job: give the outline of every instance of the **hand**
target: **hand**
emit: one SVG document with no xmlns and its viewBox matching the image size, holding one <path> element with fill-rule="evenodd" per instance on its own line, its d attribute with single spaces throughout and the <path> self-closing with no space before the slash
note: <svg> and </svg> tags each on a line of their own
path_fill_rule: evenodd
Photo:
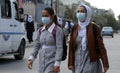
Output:
<svg viewBox="0 0 120 73">
<path fill-rule="evenodd" d="M 104 72 L 102 73 L 106 73 L 108 69 L 108 67 L 104 67 Z"/>
<path fill-rule="evenodd" d="M 69 66 L 68 68 L 73 71 L 73 66 Z"/>
<path fill-rule="evenodd" d="M 30 60 L 28 62 L 28 68 L 31 69 L 32 69 L 33 62 L 34 61 Z"/>
<path fill-rule="evenodd" d="M 54 72 L 56 73 L 60 72 L 60 67 L 58 66 L 54 66 Z"/>
</svg>

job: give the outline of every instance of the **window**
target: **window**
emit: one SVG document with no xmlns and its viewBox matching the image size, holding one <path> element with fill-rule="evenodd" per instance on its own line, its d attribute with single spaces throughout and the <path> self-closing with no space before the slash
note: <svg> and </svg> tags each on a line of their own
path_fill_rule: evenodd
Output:
<svg viewBox="0 0 120 73">
<path fill-rule="evenodd" d="M 18 19 L 19 18 L 18 13 L 17 9 L 18 10 L 17 6 L 18 7 L 16 2 L 13 2 L 15 11 L 14 14 L 15 12 L 14 17 L 16 19 Z"/>
<path fill-rule="evenodd" d="M 37 0 L 38 3 L 43 3 L 43 0 Z"/>
<path fill-rule="evenodd" d="M 11 6 L 10 1 L 6 0 L 4 0 L 1 4 L 1 17 L 4 18 L 11 18 Z"/>
</svg>

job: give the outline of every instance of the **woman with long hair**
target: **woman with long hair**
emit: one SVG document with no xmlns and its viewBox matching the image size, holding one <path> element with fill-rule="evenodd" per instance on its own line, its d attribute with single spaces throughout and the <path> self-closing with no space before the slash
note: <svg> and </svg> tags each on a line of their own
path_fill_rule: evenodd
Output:
<svg viewBox="0 0 120 73">
<path fill-rule="evenodd" d="M 58 24 L 56 16 L 53 9 L 48 7 L 47 7 L 43 9 L 42 12 L 42 21 L 44 25 L 44 26 L 39 29 L 37 33 L 37 37 L 35 41 L 35 47 L 29 58 L 28 64 L 28 68 L 30 68 L 31 70 L 32 66 L 32 65 L 34 61 L 37 56 L 39 50 L 40 50 L 39 55 L 39 73 L 56 73 L 60 72 L 60 64 L 62 59 L 63 49 L 63 33 L 62 28 L 58 27 Z M 56 36 L 54 37 L 53 33 L 54 29 L 56 29 L 56 33 L 55 34 Z"/>
</svg>

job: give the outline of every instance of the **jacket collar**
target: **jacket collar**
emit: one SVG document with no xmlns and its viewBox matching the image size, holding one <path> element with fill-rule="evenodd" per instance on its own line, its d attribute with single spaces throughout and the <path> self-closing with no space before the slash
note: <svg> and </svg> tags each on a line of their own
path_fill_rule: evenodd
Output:
<svg viewBox="0 0 120 73">
<path fill-rule="evenodd" d="M 48 30 L 51 34 L 55 26 L 54 22 L 48 29 L 47 32 Z M 41 29 L 42 32 L 47 29 L 44 28 L 47 26 L 43 26 L 42 31 Z"/>
</svg>

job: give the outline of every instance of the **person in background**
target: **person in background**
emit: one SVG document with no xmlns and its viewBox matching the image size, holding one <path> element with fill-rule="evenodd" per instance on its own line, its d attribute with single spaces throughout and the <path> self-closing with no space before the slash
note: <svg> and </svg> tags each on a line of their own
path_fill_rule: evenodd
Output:
<svg viewBox="0 0 120 73">
<path fill-rule="evenodd" d="M 71 33 L 73 26 L 74 28 L 74 24 L 71 20 L 70 25 L 70 33 Z"/>
<path fill-rule="evenodd" d="M 31 54 L 28 61 L 28 68 L 31 69 L 32 69 L 32 67 L 33 63 L 37 56 L 37 55 L 39 51 L 39 73 L 59 73 L 60 71 L 60 65 L 62 60 L 63 50 L 63 32 L 62 28 L 58 26 L 57 16 L 55 14 L 53 9 L 49 7 L 47 7 L 43 9 L 42 12 L 42 21 L 44 25 L 44 26 L 38 29 L 37 33 L 37 37 L 35 41 L 35 46 L 32 53 Z M 53 36 L 53 32 L 55 29 L 56 27 L 56 34 L 55 32 L 56 37 Z"/>
<path fill-rule="evenodd" d="M 57 16 L 58 22 L 61 26 L 62 27 L 63 27 L 62 23 L 63 24 L 62 18 L 58 17 Z"/>
<path fill-rule="evenodd" d="M 74 26 L 74 24 L 71 20 L 70 25 L 72 29 Z"/>
<path fill-rule="evenodd" d="M 26 26 L 24 27 L 26 27 L 27 37 L 29 43 L 33 42 L 33 32 L 35 31 L 33 17 L 32 19 L 32 15 L 28 15 L 28 18 L 26 22 Z"/>
<path fill-rule="evenodd" d="M 65 23 L 65 28 L 64 26 L 65 30 L 66 37 L 68 37 L 69 33 L 69 25 L 67 21 Z"/>
<path fill-rule="evenodd" d="M 74 72 L 72 73 L 106 73 L 109 67 L 108 59 L 107 54 L 106 48 L 105 48 L 101 34 L 101 31 L 97 25 L 91 23 L 91 14 L 92 16 L 91 10 L 88 6 L 84 4 L 80 4 L 77 8 L 76 16 L 78 20 L 78 22 L 73 28 L 70 36 L 69 49 L 68 64 L 68 68 Z M 95 34 L 94 34 L 93 27 L 94 25 L 96 28 L 97 29 Z M 93 36 L 95 35 L 96 33 L 96 36 Z M 101 58 L 101 62 L 100 60 Z M 103 67 L 102 66 L 103 63 Z M 101 69 L 103 68 L 103 70 Z M 96 40 L 95 38 L 96 37 Z"/>
</svg>

